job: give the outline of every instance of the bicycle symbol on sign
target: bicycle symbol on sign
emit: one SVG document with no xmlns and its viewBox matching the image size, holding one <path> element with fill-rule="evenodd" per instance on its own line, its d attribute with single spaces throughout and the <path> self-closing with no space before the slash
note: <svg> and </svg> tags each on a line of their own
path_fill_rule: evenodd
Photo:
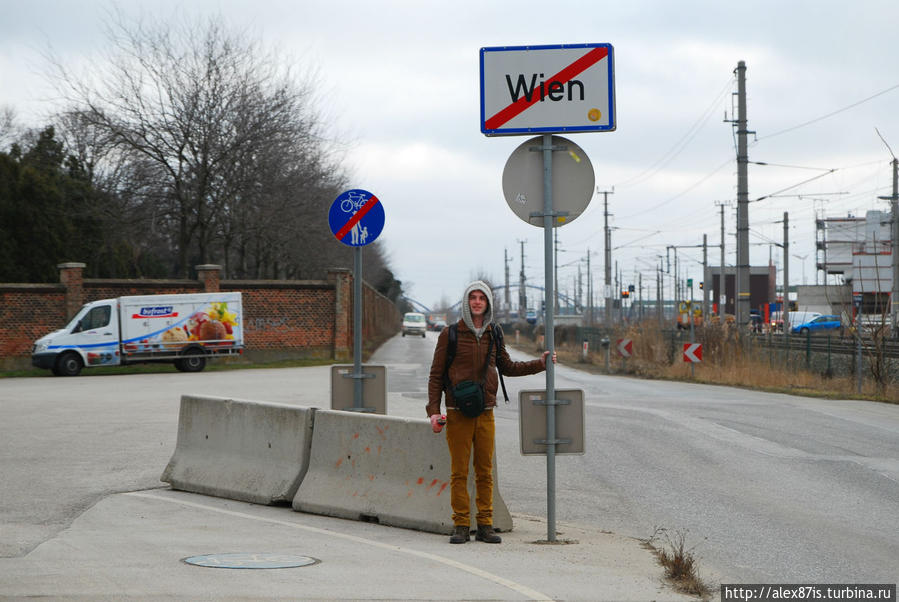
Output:
<svg viewBox="0 0 899 602">
<path fill-rule="evenodd" d="M 354 213 L 361 209 L 362 207 L 368 199 L 363 193 L 353 192 L 349 192 L 348 195 L 349 198 L 345 199 L 341 202 L 341 210 L 348 213 Z"/>
<path fill-rule="evenodd" d="M 368 199 L 365 194 L 356 192 L 348 192 L 348 198 L 343 200 L 340 206 L 343 212 L 355 214 L 363 207 Z M 368 231 L 367 227 L 360 228 L 360 224 L 356 223 L 350 231 L 351 237 L 351 244 L 355 245 L 362 244 L 364 245 L 368 237 Z"/>
</svg>

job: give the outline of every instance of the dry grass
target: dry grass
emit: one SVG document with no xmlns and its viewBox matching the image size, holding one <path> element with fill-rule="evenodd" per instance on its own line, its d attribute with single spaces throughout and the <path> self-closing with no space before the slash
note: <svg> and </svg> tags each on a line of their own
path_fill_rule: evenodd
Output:
<svg viewBox="0 0 899 602">
<path fill-rule="evenodd" d="M 699 562 L 693 553 L 694 548 L 687 548 L 686 541 L 687 531 L 677 531 L 672 534 L 668 529 L 657 527 L 651 537 L 645 541 L 646 546 L 654 553 L 665 570 L 665 576 L 677 591 L 707 599 L 712 595 L 712 588 L 700 578 L 697 571 Z"/>
<path fill-rule="evenodd" d="M 669 335 L 653 327 L 635 327 L 613 334 L 609 372 L 656 379 L 679 380 L 758 389 L 767 391 L 837 399 L 863 399 L 899 403 L 899 387 L 894 383 L 881 392 L 868 374 L 864 375 L 861 395 L 857 391 L 857 382 L 854 376 L 826 376 L 820 373 L 805 370 L 804 362 L 792 362 L 788 367 L 778 354 L 771 355 L 768 350 L 759 349 L 747 354 L 735 332 L 725 327 L 711 326 L 697 332 L 697 342 L 703 343 L 703 362 L 694 365 L 692 375 L 690 364 L 682 361 L 680 343 L 673 347 Z M 583 361 L 581 345 L 569 337 L 560 337 L 561 343 L 557 345 L 559 361 L 570 365 L 577 364 L 584 369 L 599 373 L 605 373 L 605 350 L 592 349 L 587 361 Z M 614 348 L 615 342 L 619 337 L 633 340 L 634 356 L 623 363 Z"/>
</svg>

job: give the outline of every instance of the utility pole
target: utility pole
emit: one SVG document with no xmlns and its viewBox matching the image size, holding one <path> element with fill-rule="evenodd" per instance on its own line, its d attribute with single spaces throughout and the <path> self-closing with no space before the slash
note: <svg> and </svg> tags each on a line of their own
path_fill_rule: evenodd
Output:
<svg viewBox="0 0 899 602">
<path fill-rule="evenodd" d="M 617 259 L 615 262 L 615 294 L 618 300 L 619 304 L 619 312 L 618 319 L 620 323 L 623 318 L 623 298 L 621 294 L 621 283 Z"/>
<path fill-rule="evenodd" d="M 504 296 L 505 306 L 507 317 L 511 309 L 510 277 L 510 259 L 508 255 L 508 249 L 504 247 L 504 265 L 505 287 L 505 292 Z"/>
<path fill-rule="evenodd" d="M 736 291 L 736 322 L 739 327 L 745 329 L 748 324 L 750 312 L 750 263 L 748 234 L 749 230 L 748 213 L 748 144 L 746 86 L 746 66 L 744 61 L 739 61 L 736 69 L 738 84 L 738 113 L 736 122 L 738 143 L 737 158 L 738 175 L 737 180 L 737 250 Z"/>
<path fill-rule="evenodd" d="M 711 283 L 708 280 L 708 268 L 707 245 L 707 235 L 703 233 L 703 304 L 702 308 L 704 325 L 709 318 L 709 291 Z"/>
<path fill-rule="evenodd" d="M 638 299 L 639 305 L 638 316 L 638 320 L 642 322 L 643 314 L 643 299 L 642 294 L 643 290 L 642 283 L 642 271 L 638 275 Z"/>
<path fill-rule="evenodd" d="M 592 274 L 590 265 L 591 257 L 591 252 L 588 247 L 587 254 L 587 301 L 589 310 L 588 325 L 593 328 L 594 322 L 593 290 L 592 281 Z"/>
<path fill-rule="evenodd" d="M 524 319 L 526 316 L 527 307 L 526 288 L 524 244 L 526 243 L 523 239 L 517 242 L 519 242 L 521 246 L 521 264 L 519 290 L 519 319 Z"/>
<path fill-rule="evenodd" d="M 604 198 L 604 237 L 605 287 L 605 322 L 604 326 L 608 329 L 611 325 L 611 316 L 612 300 L 610 296 L 612 294 L 611 263 L 611 235 L 608 222 L 609 217 L 608 204 L 608 194 L 614 194 L 614 189 L 611 191 L 602 191 Z"/>
<path fill-rule="evenodd" d="M 579 305 L 582 311 L 583 308 L 583 290 L 582 271 L 582 267 L 580 261 L 577 263 L 578 271 L 574 296 L 575 300 L 575 314 L 577 312 Z"/>
<path fill-rule="evenodd" d="M 724 211 L 725 203 L 720 203 L 720 260 L 719 291 L 717 301 L 719 305 L 718 313 L 723 324 L 723 317 L 725 312 L 726 300 L 725 273 L 725 230 Z"/>
<path fill-rule="evenodd" d="M 893 277 L 891 299 L 891 330 L 893 338 L 899 338 L 899 161 L 894 157 L 893 162 L 891 211 L 892 223 L 892 239 L 891 243 L 892 255 L 892 273 Z"/>
<path fill-rule="evenodd" d="M 660 329 L 663 325 L 663 303 L 662 280 L 662 273 L 661 264 L 659 264 L 657 268 L 657 313 Z"/>
<path fill-rule="evenodd" d="M 891 336 L 899 339 L 899 160 L 894 156 L 892 163 L 892 195 L 888 197 L 880 196 L 878 199 L 891 200 L 891 248 L 892 270 L 891 315 Z"/>
<path fill-rule="evenodd" d="M 788 321 L 789 299 L 789 251 L 788 220 L 788 212 L 784 212 L 783 219 L 783 253 L 784 257 L 783 276 L 784 281 L 783 286 L 783 305 L 782 314 L 784 334 L 787 352 L 787 357 L 789 357 L 789 347 L 790 325 Z"/>
</svg>

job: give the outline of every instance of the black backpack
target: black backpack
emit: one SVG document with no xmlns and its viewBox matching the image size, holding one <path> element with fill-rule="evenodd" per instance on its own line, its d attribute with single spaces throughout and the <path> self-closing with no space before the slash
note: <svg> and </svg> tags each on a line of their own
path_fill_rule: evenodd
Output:
<svg viewBox="0 0 899 602">
<path fill-rule="evenodd" d="M 444 385 L 445 389 L 449 389 L 450 385 L 448 375 L 449 368 L 455 358 L 457 348 L 458 332 L 458 323 L 454 323 L 448 326 L 448 344 L 446 354 L 445 367 L 443 375 Z M 494 323 L 491 332 L 491 343 L 495 344 L 498 358 L 498 350 L 504 347 L 504 341 L 502 329 L 498 324 Z M 509 401 L 503 378 L 502 370 L 497 361 L 497 368 L 505 402 L 508 403 Z M 487 361 L 489 366 L 490 351 L 488 347 L 488 354 Z"/>
</svg>

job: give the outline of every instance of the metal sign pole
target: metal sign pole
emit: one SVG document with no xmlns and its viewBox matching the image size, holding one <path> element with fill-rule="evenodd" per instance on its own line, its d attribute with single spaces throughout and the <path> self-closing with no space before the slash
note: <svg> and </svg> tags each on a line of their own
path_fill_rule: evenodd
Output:
<svg viewBox="0 0 899 602">
<path fill-rule="evenodd" d="M 363 406 L 362 355 L 362 307 L 363 303 L 362 280 L 362 247 L 358 246 L 354 248 L 354 272 L 353 315 L 354 324 L 353 329 L 354 362 L 353 367 L 354 391 L 354 409 L 362 412 Z"/>
<path fill-rule="evenodd" d="M 554 290 L 553 239 L 552 155 L 553 149 L 552 134 L 543 134 L 544 193 L 544 210 L 543 221 L 544 227 L 545 267 L 545 350 L 550 352 L 546 366 L 546 397 L 547 411 L 546 415 L 547 445 L 547 541 L 556 542 L 555 515 L 555 458 L 556 446 L 554 365 L 551 360 L 554 349 L 554 313 L 553 308 Z"/>
</svg>

